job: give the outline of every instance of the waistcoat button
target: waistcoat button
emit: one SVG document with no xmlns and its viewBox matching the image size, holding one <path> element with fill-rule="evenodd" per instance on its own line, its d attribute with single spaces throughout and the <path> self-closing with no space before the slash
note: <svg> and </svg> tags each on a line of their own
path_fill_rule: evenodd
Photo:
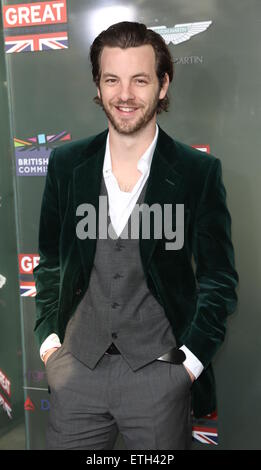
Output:
<svg viewBox="0 0 261 470">
<path fill-rule="evenodd" d="M 116 249 L 117 251 L 121 251 L 122 249 L 123 247 L 124 249 L 124 245 L 121 244 L 121 242 L 116 242 Z"/>
<path fill-rule="evenodd" d="M 120 273 L 116 273 L 113 277 L 115 279 L 117 279 L 123 277 Z"/>
<path fill-rule="evenodd" d="M 112 305 L 111 304 L 112 308 L 116 308 L 120 305 L 116 302 L 115 301 Z"/>
</svg>

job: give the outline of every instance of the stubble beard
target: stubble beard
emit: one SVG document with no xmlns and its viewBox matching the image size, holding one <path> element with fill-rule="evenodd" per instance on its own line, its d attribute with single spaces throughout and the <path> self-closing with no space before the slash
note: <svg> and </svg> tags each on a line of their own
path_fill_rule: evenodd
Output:
<svg viewBox="0 0 261 470">
<path fill-rule="evenodd" d="M 101 91 L 100 92 L 101 100 L 100 98 L 100 103 L 108 119 L 113 127 L 119 134 L 126 135 L 132 135 L 146 127 L 146 126 L 152 119 L 156 113 L 159 99 L 160 89 L 150 104 L 146 112 L 133 122 L 128 118 L 125 119 L 120 117 L 117 119 L 110 111 L 103 101 Z M 142 108 L 139 107 L 138 113 L 142 112 Z M 127 103 L 125 106 L 128 107 Z"/>
</svg>

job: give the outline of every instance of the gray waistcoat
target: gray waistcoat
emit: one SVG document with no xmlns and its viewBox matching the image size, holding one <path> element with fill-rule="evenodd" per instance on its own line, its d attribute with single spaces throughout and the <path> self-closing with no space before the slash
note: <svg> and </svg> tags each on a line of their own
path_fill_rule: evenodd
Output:
<svg viewBox="0 0 261 470">
<path fill-rule="evenodd" d="M 113 239 L 109 236 L 105 239 L 97 237 L 97 242 L 94 263 L 91 273 L 89 284 L 85 294 L 67 325 L 64 341 L 65 348 L 90 368 L 94 368 L 112 342 L 116 345 L 124 358 L 132 369 L 136 370 L 154 360 L 176 346 L 176 342 L 171 325 L 161 305 L 151 293 L 146 282 L 140 257 L 138 237 L 125 239 L 120 237 Z M 137 204 L 141 204 L 143 201 L 148 180 L 147 180 L 138 199 Z M 100 195 L 108 195 L 103 177 Z M 111 221 L 108 215 L 108 226 Z M 130 225 L 130 217 L 126 225 Z"/>
</svg>

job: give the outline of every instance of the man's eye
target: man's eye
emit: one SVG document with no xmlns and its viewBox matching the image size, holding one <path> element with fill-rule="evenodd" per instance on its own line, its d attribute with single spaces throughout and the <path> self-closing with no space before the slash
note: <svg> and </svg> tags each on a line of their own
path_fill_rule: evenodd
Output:
<svg viewBox="0 0 261 470">
<path fill-rule="evenodd" d="M 117 80 L 115 79 L 107 79 L 106 82 L 110 82 L 113 83 Z M 140 83 L 145 83 L 147 82 L 141 79 L 137 79 L 136 81 Z"/>
</svg>

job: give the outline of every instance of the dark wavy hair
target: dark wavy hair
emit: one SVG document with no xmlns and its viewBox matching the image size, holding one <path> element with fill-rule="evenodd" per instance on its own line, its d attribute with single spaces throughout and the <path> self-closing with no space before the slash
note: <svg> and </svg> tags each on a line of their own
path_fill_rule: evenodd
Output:
<svg viewBox="0 0 261 470">
<path fill-rule="evenodd" d="M 123 21 L 112 25 L 107 29 L 101 32 L 95 39 L 91 45 L 89 55 L 92 67 L 92 74 L 95 85 L 99 88 L 101 74 L 100 65 L 100 59 L 102 51 L 105 46 L 112 47 L 119 47 L 123 49 L 145 45 L 150 45 L 154 48 L 156 63 L 156 72 L 159 82 L 160 89 L 162 88 L 164 81 L 165 73 L 168 73 L 170 82 L 172 82 L 174 74 L 174 62 L 167 46 L 164 40 L 159 34 L 152 30 L 147 28 L 145 24 L 136 22 Z M 168 111 L 169 103 L 169 98 L 166 93 L 166 96 L 158 101 L 157 114 L 159 114 L 163 111 Z M 97 96 L 92 100 L 96 103 L 102 106 L 101 99 Z"/>
</svg>

